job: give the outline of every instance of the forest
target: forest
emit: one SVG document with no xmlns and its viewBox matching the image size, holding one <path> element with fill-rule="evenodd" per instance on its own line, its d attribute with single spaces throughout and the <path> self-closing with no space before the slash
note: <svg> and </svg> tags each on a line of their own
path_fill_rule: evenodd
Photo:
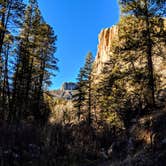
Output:
<svg viewBox="0 0 166 166">
<path fill-rule="evenodd" d="M 51 26 L 45 21 L 39 8 L 37 0 L 30 0 L 26 2 L 23 0 L 1 0 L 0 3 L 0 166 L 162 166 L 166 165 L 166 0 L 119 0 L 120 12 L 120 18 L 119 23 L 107 31 L 115 30 L 114 37 L 105 41 L 110 49 L 107 51 L 108 61 L 103 63 L 99 72 L 99 66 L 102 61 L 96 59 L 106 56 L 103 54 L 94 57 L 90 51 L 86 56 L 85 61 L 78 74 L 76 85 L 72 99 L 68 100 L 63 98 L 54 98 L 49 89 L 50 85 L 54 83 L 52 78 L 56 76 L 58 69 L 56 54 L 57 46 L 57 36 Z M 111 43 L 107 42 L 111 39 Z"/>
</svg>

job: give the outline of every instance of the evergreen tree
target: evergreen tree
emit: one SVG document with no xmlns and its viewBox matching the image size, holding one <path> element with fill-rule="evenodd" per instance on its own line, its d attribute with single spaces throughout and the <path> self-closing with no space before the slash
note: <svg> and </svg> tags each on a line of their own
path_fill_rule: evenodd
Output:
<svg viewBox="0 0 166 166">
<path fill-rule="evenodd" d="M 39 44 L 38 48 L 38 56 L 35 62 L 34 73 L 32 79 L 33 77 L 34 89 L 34 97 L 35 105 L 33 108 L 35 112 L 36 110 L 35 117 L 39 117 L 44 115 L 44 111 L 43 113 L 39 112 L 42 111 L 42 105 L 45 104 L 40 101 L 44 101 L 43 94 L 46 90 L 47 92 L 47 87 L 49 87 L 51 83 L 51 80 L 52 76 L 55 76 L 55 71 L 59 70 L 58 69 L 57 64 L 57 60 L 54 55 L 55 51 L 56 51 L 55 42 L 57 38 L 54 34 L 54 32 L 52 28 L 47 24 L 46 23 L 42 23 L 38 31 L 38 41 L 37 43 Z"/>
<path fill-rule="evenodd" d="M 77 91 L 75 95 L 73 96 L 74 100 L 73 103 L 74 101 L 74 106 L 77 110 L 77 113 L 78 121 L 80 121 L 80 116 L 81 116 L 83 112 L 83 108 L 84 104 L 85 94 L 83 89 L 84 85 L 83 76 L 84 76 L 84 72 L 82 68 L 81 68 L 78 75 L 77 79 L 78 83 L 77 81 L 77 86 L 76 91 Z"/>
<path fill-rule="evenodd" d="M 90 127 L 92 120 L 92 101 L 91 103 L 92 99 L 92 74 L 91 76 L 92 72 L 93 62 L 94 60 L 91 52 L 89 52 L 86 57 L 86 59 L 85 64 L 83 69 L 84 73 L 84 79 L 83 79 L 85 83 L 85 104 L 87 107 L 87 112 L 88 110 L 87 116 L 87 120 Z"/>
<path fill-rule="evenodd" d="M 142 0 L 138 1 L 134 0 L 120 0 L 122 19 L 124 24 L 126 28 L 126 31 L 122 28 L 124 34 L 120 34 L 121 38 L 122 41 L 123 39 L 123 45 L 121 48 L 121 52 L 130 51 L 130 55 L 133 54 L 133 58 L 138 55 L 143 55 L 146 59 L 146 69 L 144 70 L 146 74 L 147 86 L 148 92 L 145 92 L 149 95 L 148 104 L 152 108 L 155 104 L 155 84 L 154 71 L 153 58 L 154 56 L 158 56 L 159 52 L 156 51 L 158 47 L 161 51 L 162 47 L 161 45 L 164 41 L 165 36 L 164 25 L 164 20 L 163 18 L 166 14 L 165 8 L 166 4 L 166 2 L 164 1 L 152 0 Z M 131 34 L 127 33 L 126 32 L 127 30 L 127 32 L 131 31 Z M 130 24 L 129 22 L 130 19 Z"/>
<path fill-rule="evenodd" d="M 98 110 L 98 120 L 103 121 L 109 122 L 109 126 L 112 127 L 114 126 L 119 127 L 121 126 L 123 122 L 126 123 L 125 116 L 126 118 L 126 109 L 127 105 L 126 104 L 128 100 L 129 95 L 126 89 L 126 83 L 128 80 L 129 73 L 128 73 L 123 65 L 121 58 L 121 57 L 115 54 L 110 54 L 110 59 L 106 64 L 105 62 L 104 67 L 100 74 L 100 77 L 94 88 L 95 90 L 93 96 L 95 96 Z M 123 120 L 122 122 L 120 121 Z"/>
<path fill-rule="evenodd" d="M 91 125 L 92 117 L 91 113 L 92 109 L 92 75 L 93 60 L 94 62 L 93 57 L 91 52 L 89 52 L 86 57 L 85 63 L 83 68 L 81 68 L 79 73 L 78 76 L 77 81 L 78 79 L 77 88 L 77 92 L 75 96 L 74 95 L 75 108 L 77 109 L 78 119 L 80 119 L 80 116 L 81 114 L 84 115 L 84 116 L 87 121 L 89 126 Z"/>
<path fill-rule="evenodd" d="M 25 13 L 25 17 L 21 32 L 19 38 L 19 42 L 17 51 L 18 55 L 16 65 L 13 84 L 12 105 L 9 117 L 10 120 L 26 119 L 28 116 L 32 116 L 39 120 L 49 115 L 43 110 L 47 110 L 46 105 L 44 101 L 44 92 L 47 87 L 46 85 L 50 84 L 50 79 L 54 74 L 57 69 L 57 59 L 53 56 L 56 49 L 55 45 L 56 37 L 52 29 L 49 25 L 45 23 L 42 17 L 36 1 L 30 1 L 26 9 Z"/>
<path fill-rule="evenodd" d="M 13 28 L 14 29 L 16 30 L 16 26 L 17 28 L 20 24 L 21 18 L 23 15 L 23 10 L 25 5 L 24 5 L 22 0 L 1 0 L 0 3 L 0 53 L 2 53 L 2 49 L 4 41 L 5 35 L 8 32 L 12 32 Z"/>
<path fill-rule="evenodd" d="M 5 118 L 7 112 L 9 108 L 9 104 L 10 100 L 9 93 L 11 90 L 11 88 L 9 88 L 9 67 L 13 65 L 10 62 L 12 58 L 10 57 L 11 53 L 13 57 L 13 52 L 15 47 L 15 43 L 14 40 L 17 35 L 22 22 L 23 13 L 25 5 L 24 4 L 22 0 L 3 0 L 1 1 L 0 2 L 0 96 L 3 98 L 0 98 L 0 102 L 2 103 L 0 109 L 1 109 L 0 114 L 2 115 L 0 115 L 2 119 Z"/>
<path fill-rule="evenodd" d="M 28 105 L 29 97 L 28 99 L 30 87 L 32 74 L 32 68 L 34 59 L 33 56 L 33 51 L 35 47 L 36 34 L 33 32 L 35 28 L 38 29 L 38 28 L 40 24 L 40 17 L 37 21 L 36 28 L 33 24 L 36 19 L 35 11 L 37 8 L 37 4 L 33 2 L 30 1 L 28 6 L 27 7 L 25 12 L 25 16 L 23 24 L 19 38 L 18 51 L 17 49 L 18 54 L 15 76 L 14 78 L 12 104 L 12 109 L 10 113 L 13 111 L 14 113 L 14 119 L 20 119 L 24 117 L 25 112 L 27 112 L 29 108 L 28 109 Z M 23 113 L 22 109 L 23 110 L 25 111 Z"/>
</svg>

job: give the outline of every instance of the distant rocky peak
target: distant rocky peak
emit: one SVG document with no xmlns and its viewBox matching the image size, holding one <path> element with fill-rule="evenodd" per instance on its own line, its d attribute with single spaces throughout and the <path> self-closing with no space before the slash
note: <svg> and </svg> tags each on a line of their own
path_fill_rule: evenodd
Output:
<svg viewBox="0 0 166 166">
<path fill-rule="evenodd" d="M 76 83 L 70 82 L 65 82 L 64 84 L 63 82 L 61 89 L 62 91 L 71 90 L 71 91 L 76 89 L 77 87 Z"/>
</svg>

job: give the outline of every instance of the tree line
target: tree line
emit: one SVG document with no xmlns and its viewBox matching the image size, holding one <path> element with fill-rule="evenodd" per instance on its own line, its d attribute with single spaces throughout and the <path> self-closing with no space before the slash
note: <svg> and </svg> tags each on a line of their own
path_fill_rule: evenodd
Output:
<svg viewBox="0 0 166 166">
<path fill-rule="evenodd" d="M 87 59 L 93 59 L 88 54 L 86 58 L 85 67 L 81 68 L 78 77 L 78 90 L 77 97 L 75 100 L 75 107 L 78 111 L 78 115 L 83 114 L 83 119 L 89 119 L 88 123 L 90 126 L 90 119 L 96 120 L 96 121 L 109 119 L 114 125 L 119 125 L 121 120 L 123 123 L 122 127 L 127 127 L 132 118 L 151 113 L 157 108 L 156 98 L 158 91 L 164 88 L 161 75 L 155 69 L 155 64 L 158 59 L 162 59 L 162 63 L 159 65 L 163 65 L 165 61 L 165 47 L 166 41 L 165 42 L 166 31 L 165 22 L 166 10 L 165 12 L 166 2 L 162 0 L 142 0 L 138 1 L 134 0 L 119 0 L 121 11 L 120 20 L 117 26 L 118 30 L 118 37 L 112 40 L 110 59 L 104 66 L 101 73 L 98 78 L 94 75 L 93 70 L 95 66 L 95 62 Z M 87 69 L 86 65 L 92 66 Z M 95 82 L 97 78 L 99 82 Z M 95 115 L 97 110 L 97 116 Z"/>
<path fill-rule="evenodd" d="M 34 119 L 38 122 L 44 121 L 47 119 L 49 112 L 49 107 L 44 98 L 44 94 L 51 83 L 51 77 L 55 75 L 55 71 L 57 70 L 57 60 L 54 54 L 56 50 L 56 46 L 55 44 L 57 37 L 54 33 L 53 29 L 50 25 L 46 23 L 41 13 L 36 0 L 30 0 L 26 3 L 22 0 L 2 0 L 0 3 L 0 104 L 0 120 L 6 120 L 10 122 L 18 122 L 21 120 Z"/>
</svg>

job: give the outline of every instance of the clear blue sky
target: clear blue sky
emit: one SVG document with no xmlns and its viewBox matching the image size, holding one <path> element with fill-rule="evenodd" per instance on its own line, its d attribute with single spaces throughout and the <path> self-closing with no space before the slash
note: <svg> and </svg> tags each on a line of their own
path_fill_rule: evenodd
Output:
<svg viewBox="0 0 166 166">
<path fill-rule="evenodd" d="M 117 0 L 38 0 L 39 6 L 43 16 L 46 22 L 50 24 L 54 29 L 56 35 L 58 36 L 56 56 L 59 60 L 58 64 L 59 70 L 55 79 L 53 79 L 53 84 L 50 89 L 56 89 L 60 87 L 63 82 L 75 81 L 80 68 L 83 66 L 85 57 L 88 52 L 91 51 L 95 57 L 96 54 L 98 41 L 98 35 L 100 31 L 104 28 L 109 27 L 117 23 L 119 18 L 119 10 Z"/>
</svg>

